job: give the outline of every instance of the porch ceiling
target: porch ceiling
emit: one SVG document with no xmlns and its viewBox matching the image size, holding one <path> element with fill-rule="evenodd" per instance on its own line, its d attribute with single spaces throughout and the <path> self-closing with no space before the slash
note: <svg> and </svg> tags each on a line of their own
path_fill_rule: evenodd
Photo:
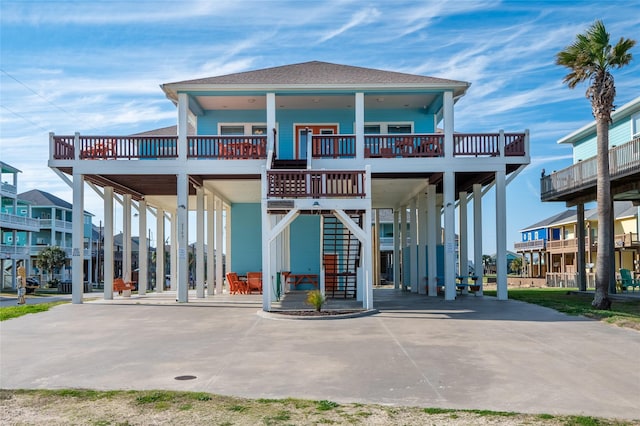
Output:
<svg viewBox="0 0 640 426">
<path fill-rule="evenodd" d="M 354 107 L 355 98 L 353 94 L 319 95 L 304 95 L 306 96 L 288 95 L 276 95 L 276 105 L 278 109 L 342 109 Z M 407 109 L 428 108 L 436 99 L 436 94 L 385 94 L 381 93 L 365 95 L 365 109 Z M 265 95 L 229 96 L 195 96 L 196 101 L 205 110 L 266 110 L 266 99 Z"/>
</svg>

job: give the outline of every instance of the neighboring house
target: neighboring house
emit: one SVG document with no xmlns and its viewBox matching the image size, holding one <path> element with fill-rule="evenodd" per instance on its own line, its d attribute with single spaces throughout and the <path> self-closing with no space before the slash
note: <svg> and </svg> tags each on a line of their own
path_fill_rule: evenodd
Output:
<svg viewBox="0 0 640 426">
<path fill-rule="evenodd" d="M 371 225 L 373 209 L 394 209 L 394 225 L 408 232 L 397 237 L 412 244 L 394 244 L 394 264 L 401 264 L 404 274 L 394 271 L 394 281 L 422 294 L 437 295 L 437 286 L 443 286 L 446 301 L 456 299 L 456 258 L 468 258 L 469 245 L 473 244 L 477 264 L 481 263 L 482 243 L 481 208 L 468 212 L 468 200 L 481 207 L 484 187 L 495 187 L 495 235 L 499 261 L 497 267 L 498 298 L 507 299 L 506 228 L 506 183 L 529 163 L 529 136 L 524 130 L 483 134 L 454 132 L 454 104 L 464 96 L 470 84 L 465 82 L 315 61 L 215 77 L 164 84 L 161 89 L 177 107 L 177 137 L 168 131 L 131 136 L 50 136 L 50 167 L 73 177 L 74 216 L 82 211 L 84 181 L 104 190 L 105 235 L 113 235 L 112 208 L 115 194 L 122 194 L 125 241 L 131 233 L 129 222 L 132 205 L 140 212 L 171 219 L 171 271 L 176 277 L 178 302 L 188 301 L 188 228 L 196 226 L 196 248 L 206 243 L 221 250 L 209 250 L 207 265 L 221 265 L 224 250 L 228 272 L 263 271 L 263 309 L 269 310 L 282 282 L 280 272 L 289 271 L 294 276 L 310 278 L 329 297 L 355 298 L 366 308 L 372 308 L 374 255 Z M 196 249 L 196 297 L 205 297 L 204 249 Z M 222 292 L 222 268 L 216 268 L 206 289 L 209 295 Z M 125 279 L 131 275 L 130 249 L 124 248 L 123 275 Z M 112 258 L 105 259 L 104 282 L 113 278 Z M 165 241 L 164 220 L 156 222 L 156 241 Z M 140 273 L 149 269 L 141 240 Z M 147 214 L 140 214 L 140 236 L 144 238 Z M 163 271 L 165 258 L 158 252 L 155 271 Z M 104 241 L 106 258 L 111 256 L 112 238 Z M 465 222 L 469 214 L 477 225 L 469 233 Z M 456 243 L 456 208 L 460 217 L 458 250 Z M 110 286 L 105 286 L 105 298 L 112 297 Z M 195 223 L 189 221 L 189 212 L 195 212 Z M 81 278 L 74 273 L 74 290 Z M 81 298 L 74 292 L 74 303 L 81 303 Z"/>
<path fill-rule="evenodd" d="M 46 246 L 58 246 L 65 251 L 68 259 L 74 257 L 72 246 L 72 204 L 44 191 L 38 190 L 31 190 L 17 195 L 17 203 L 19 211 L 24 211 L 27 207 L 31 217 L 39 220 L 39 230 L 29 232 L 18 232 L 18 245 L 29 249 L 30 260 L 28 270 L 33 274 L 41 274 L 36 265 L 36 259 L 38 255 Z M 78 258 L 81 253 L 85 260 L 82 267 L 83 273 L 83 281 L 91 282 L 92 278 L 91 274 L 93 258 L 90 249 L 92 245 L 92 227 L 91 222 L 93 215 L 84 211 L 80 229 L 83 243 L 81 249 L 75 254 Z M 67 266 L 54 274 L 54 278 L 65 281 L 70 279 L 70 261 Z"/>
<path fill-rule="evenodd" d="M 616 261 L 616 267 L 626 266 L 630 269 L 638 268 L 640 263 L 640 222 L 637 218 L 640 214 L 640 96 L 613 112 L 609 132 L 609 151 L 612 198 L 615 204 L 620 201 L 631 201 L 635 207 L 629 209 L 630 215 L 636 217 L 623 220 L 617 217 L 614 232 L 616 240 L 614 249 L 621 254 Z M 596 125 L 595 121 L 558 140 L 562 144 L 572 144 L 574 165 L 541 178 L 541 201 L 564 201 L 568 207 L 575 206 L 577 217 L 574 223 L 587 225 L 584 204 L 596 201 L 597 155 L 597 143 Z M 594 263 L 589 261 L 587 255 L 597 241 L 597 227 L 591 227 L 588 233 L 584 226 L 579 226 L 573 231 L 576 239 L 575 268 L 579 288 L 586 288 L 587 280 L 587 264 Z M 615 292 L 615 276 L 611 276 L 610 292 Z M 620 234 L 626 235 L 622 240 Z M 592 244 L 587 245 L 589 238 Z"/>
<path fill-rule="evenodd" d="M 523 240 L 515 245 L 516 250 L 525 257 L 525 276 L 537 278 L 546 278 L 547 285 L 554 286 L 561 282 L 566 286 L 577 286 L 578 264 L 577 213 L 576 209 L 569 209 L 520 231 Z M 640 263 L 638 259 L 640 252 L 637 229 L 638 208 L 631 201 L 614 203 L 615 269 L 623 268 L 640 272 Z M 597 208 L 585 211 L 585 267 L 588 286 L 593 286 L 595 277 L 594 268 L 597 250 Z"/>
<path fill-rule="evenodd" d="M 32 275 L 33 271 L 29 261 L 31 235 L 40 231 L 40 221 L 31 217 L 31 204 L 19 199 L 17 191 L 18 187 L 18 175 L 21 171 L 5 163 L 0 161 L 0 266 L 2 273 L 0 277 L 1 283 L 0 288 L 16 288 L 16 274 L 19 261 L 24 261 L 27 276 Z"/>
</svg>

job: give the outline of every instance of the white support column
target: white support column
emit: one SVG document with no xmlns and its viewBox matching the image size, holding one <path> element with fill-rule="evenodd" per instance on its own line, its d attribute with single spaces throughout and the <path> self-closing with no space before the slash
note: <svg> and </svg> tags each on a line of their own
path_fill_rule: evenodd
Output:
<svg viewBox="0 0 640 426">
<path fill-rule="evenodd" d="M 123 199 L 123 215 L 122 217 L 123 225 L 122 246 L 123 244 L 122 271 L 122 277 L 125 282 L 131 282 L 132 263 L 131 222 L 131 194 L 124 194 Z"/>
<path fill-rule="evenodd" d="M 417 254 L 418 234 L 417 213 L 416 215 L 417 204 L 415 196 L 410 203 L 410 236 L 411 234 L 410 242 L 410 259 L 409 263 L 411 292 L 414 293 L 418 292 L 419 282 L 417 264 Z"/>
<path fill-rule="evenodd" d="M 356 146 L 356 159 L 364 160 L 364 125 L 365 119 L 364 92 L 357 92 L 355 95 L 355 134 L 356 138 L 355 142 Z"/>
<path fill-rule="evenodd" d="M 443 114 L 444 136 L 444 144 L 445 158 L 453 159 L 454 143 L 453 145 L 454 123 L 454 107 L 453 94 L 450 90 L 443 93 Z"/>
<path fill-rule="evenodd" d="M 267 136 L 267 150 L 275 149 L 275 142 L 273 129 L 276 129 L 276 98 L 275 93 L 266 93 L 266 114 Z"/>
<path fill-rule="evenodd" d="M 483 284 L 484 266 L 482 262 L 483 258 L 483 244 L 482 240 L 483 236 L 482 227 L 482 185 L 478 184 L 474 184 L 473 187 L 474 223 L 474 264 L 475 274 L 478 278 L 477 282 L 480 286 L 480 291 L 475 293 L 478 295 L 483 295 Z"/>
<path fill-rule="evenodd" d="M 267 176 L 266 167 L 263 165 L 261 173 L 261 235 L 263 288 L 263 311 L 271 311 L 272 295 L 271 288 L 272 290 L 271 279 L 272 271 L 270 270 L 271 264 L 271 254 L 269 249 L 271 244 L 270 236 L 272 235 L 271 223 L 267 209 Z"/>
<path fill-rule="evenodd" d="M 178 302 L 184 303 L 188 302 L 188 285 L 189 281 L 188 258 L 188 197 L 189 185 L 187 173 L 181 173 L 177 175 L 177 213 L 176 217 L 177 221 L 177 247 L 178 251 L 177 272 L 177 292 Z"/>
<path fill-rule="evenodd" d="M 436 204 L 437 195 L 436 193 L 437 189 L 435 185 L 430 184 L 427 188 L 427 226 L 428 230 L 427 239 L 427 247 L 428 245 L 427 255 L 428 277 L 427 275 L 428 287 L 428 295 L 433 297 L 437 296 L 438 284 L 444 285 L 444 283 L 438 283 L 437 249 L 438 241 L 437 234 L 436 219 L 440 214 Z"/>
<path fill-rule="evenodd" d="M 365 165 L 365 192 L 367 201 L 368 201 L 365 213 L 364 223 L 368 225 L 364 229 L 366 237 L 368 243 L 364 244 L 365 248 L 365 258 L 366 260 L 364 273 L 365 277 L 369 276 L 369 280 L 365 279 L 365 291 L 366 297 L 363 298 L 363 307 L 366 309 L 373 309 L 373 286 L 370 279 L 371 275 L 371 252 L 367 253 L 367 247 L 371 249 L 371 226 L 369 226 L 371 222 L 371 202 L 372 190 L 371 167 L 370 165 Z"/>
<path fill-rule="evenodd" d="M 73 178 L 73 195 L 72 218 L 72 304 L 82 304 L 83 300 L 84 280 L 84 176 L 81 174 L 74 173 Z"/>
<path fill-rule="evenodd" d="M 401 251 L 400 242 L 399 212 L 397 208 L 393 210 L 393 273 L 394 289 L 398 290 L 400 287 L 400 249 Z"/>
<path fill-rule="evenodd" d="M 178 253 L 177 230 L 177 213 L 174 211 L 170 213 L 170 226 L 171 228 L 169 240 L 170 244 L 169 250 L 170 258 L 170 291 L 177 291 L 178 287 Z"/>
<path fill-rule="evenodd" d="M 459 221 L 458 230 L 459 236 L 458 259 L 459 264 L 457 274 L 462 277 L 466 277 L 469 275 L 468 260 L 468 217 L 467 192 L 459 192 Z M 468 294 L 468 287 L 463 287 L 463 293 Z"/>
<path fill-rule="evenodd" d="M 166 280 L 165 273 L 165 240 L 164 223 L 165 217 L 163 208 L 157 208 L 156 215 L 156 286 L 155 290 L 159 293 L 163 292 Z"/>
<path fill-rule="evenodd" d="M 497 296 L 498 300 L 507 300 L 508 296 L 507 285 L 506 228 L 506 182 L 505 184 L 506 174 L 504 169 L 496 172 L 496 186 L 495 190 L 496 198 L 496 263 L 497 289 Z"/>
<path fill-rule="evenodd" d="M 198 187 L 196 190 L 196 278 L 196 297 L 200 298 L 204 298 L 205 268 L 204 244 L 205 234 L 205 197 L 204 188 Z"/>
<path fill-rule="evenodd" d="M 187 156 L 188 148 L 187 144 L 188 124 L 189 99 L 187 94 L 183 93 L 178 93 L 178 120 L 177 124 L 178 142 L 178 158 L 183 161 L 187 161 Z"/>
<path fill-rule="evenodd" d="M 401 230 L 400 235 L 400 245 L 401 249 L 400 256 L 400 278 L 401 286 L 402 290 L 406 290 L 407 284 L 405 281 L 405 273 L 407 265 L 405 263 L 405 255 L 407 248 L 407 205 L 402 205 L 400 209 L 400 226 Z"/>
<path fill-rule="evenodd" d="M 104 228 L 103 233 L 104 237 L 103 250 L 103 267 L 104 299 L 109 300 L 113 299 L 114 262 L 113 252 L 114 244 L 114 226 L 113 222 L 114 216 L 113 210 L 114 206 L 113 187 L 107 187 L 104 188 Z"/>
<path fill-rule="evenodd" d="M 225 212 L 225 231 L 224 235 L 225 259 L 224 263 L 227 272 L 231 271 L 232 248 L 231 241 L 232 230 L 231 219 L 231 205 L 226 205 Z"/>
<path fill-rule="evenodd" d="M 215 245 L 215 196 L 212 194 L 207 194 L 207 245 L 208 249 L 207 256 L 207 269 L 206 273 L 207 289 L 207 296 L 213 296 L 215 292 L 215 263 L 216 259 L 215 254 L 216 254 Z"/>
<path fill-rule="evenodd" d="M 423 192 L 418 195 L 418 245 L 418 278 L 419 282 L 418 289 L 418 294 L 427 294 L 427 235 L 427 207 L 426 196 Z"/>
<path fill-rule="evenodd" d="M 372 243 L 373 249 L 373 266 L 373 281 L 372 281 L 374 285 L 379 285 L 381 281 L 380 278 L 381 277 L 380 270 L 381 263 L 380 244 L 380 230 L 379 209 L 373 209 L 374 222 L 373 237 Z"/>
<path fill-rule="evenodd" d="M 215 250 L 216 255 L 215 264 L 216 265 L 215 272 L 216 294 L 223 294 L 223 270 L 222 266 L 223 262 L 222 257 L 223 249 L 222 251 L 223 243 L 223 207 L 221 198 L 215 198 L 215 205 L 216 223 L 215 232 Z"/>
<path fill-rule="evenodd" d="M 456 296 L 455 265 L 455 257 L 456 253 L 455 246 L 455 173 L 452 171 L 445 171 L 444 176 L 443 188 L 444 194 L 444 244 L 445 248 L 444 259 L 445 300 L 454 300 Z"/>
<path fill-rule="evenodd" d="M 138 279 L 138 295 L 145 295 L 149 284 L 148 263 L 149 256 L 148 252 L 149 242 L 147 235 L 147 206 L 146 201 L 142 200 L 139 203 L 139 227 L 138 231 L 139 235 L 139 241 L 138 262 L 139 266 Z"/>
<path fill-rule="evenodd" d="M 364 288 L 362 301 L 363 301 L 363 309 L 372 309 L 373 305 L 372 301 L 373 295 L 373 283 L 372 279 L 373 275 L 373 253 L 371 241 L 372 239 L 372 232 L 371 221 L 372 209 L 368 206 L 364 215 L 364 228 L 366 243 L 363 245 L 364 249 L 364 256 L 363 254 L 364 262 L 364 275 L 365 279 L 363 288 Z"/>
</svg>

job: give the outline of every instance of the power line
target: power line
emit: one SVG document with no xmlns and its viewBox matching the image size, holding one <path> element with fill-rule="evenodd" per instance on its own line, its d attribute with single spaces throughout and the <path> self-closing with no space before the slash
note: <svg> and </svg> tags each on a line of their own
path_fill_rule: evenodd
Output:
<svg viewBox="0 0 640 426">
<path fill-rule="evenodd" d="M 18 117 L 21 118 L 27 122 L 40 129 L 45 132 L 49 131 L 45 129 L 41 127 L 41 126 L 30 120 L 24 116 L 12 110 L 4 105 L 0 105 L 4 109 L 8 111 Z"/>
<path fill-rule="evenodd" d="M 31 88 L 21 81 L 4 70 L 0 68 L 0 71 L 9 77 L 37 96 L 44 100 L 52 106 L 75 119 L 78 120 L 76 116 L 63 108 L 55 104 Z"/>
</svg>

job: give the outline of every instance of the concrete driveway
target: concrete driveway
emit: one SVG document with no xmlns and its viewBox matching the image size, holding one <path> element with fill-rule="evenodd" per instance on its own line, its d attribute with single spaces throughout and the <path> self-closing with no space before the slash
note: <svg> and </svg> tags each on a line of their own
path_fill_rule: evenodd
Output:
<svg viewBox="0 0 640 426">
<path fill-rule="evenodd" d="M 47 312 L 1 322 L 0 381 L 1 388 L 24 388 L 163 389 L 197 391 L 248 397 L 273 398 L 292 397 L 354 402 L 560 414 L 589 415 L 640 420 L 640 333 L 516 301 L 499 301 L 490 297 L 464 296 L 453 302 L 385 289 L 373 291 L 378 314 L 350 319 L 309 321 L 259 315 L 260 296 L 219 296 L 177 305 L 173 293 L 58 306 Z"/>
</svg>

